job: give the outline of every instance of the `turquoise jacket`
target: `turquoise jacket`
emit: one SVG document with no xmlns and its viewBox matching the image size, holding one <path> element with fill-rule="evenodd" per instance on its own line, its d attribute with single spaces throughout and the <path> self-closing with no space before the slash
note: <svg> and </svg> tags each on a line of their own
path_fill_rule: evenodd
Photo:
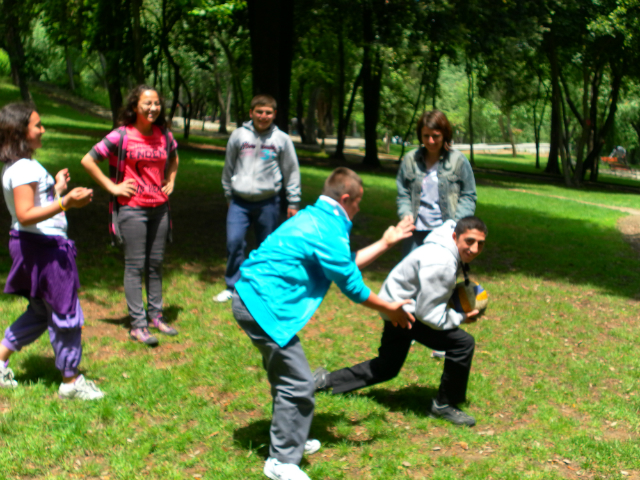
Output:
<svg viewBox="0 0 640 480">
<path fill-rule="evenodd" d="M 241 266 L 241 277 L 235 287 L 250 313 L 267 334 L 280 346 L 284 347 L 306 324 L 320 305 L 333 280 L 345 295 L 356 303 L 361 303 L 368 299 L 371 292 L 364 282 L 350 249 L 349 236 L 352 224 L 343 211 L 320 198 L 315 205 L 307 207 L 285 222 L 260 245 Z"/>
</svg>

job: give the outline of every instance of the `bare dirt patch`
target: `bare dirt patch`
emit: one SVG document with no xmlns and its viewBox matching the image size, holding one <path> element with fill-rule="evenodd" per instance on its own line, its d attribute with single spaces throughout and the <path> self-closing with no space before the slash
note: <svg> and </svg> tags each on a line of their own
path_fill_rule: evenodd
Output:
<svg viewBox="0 0 640 480">
<path fill-rule="evenodd" d="M 624 239 L 629 243 L 636 252 L 640 254 L 640 215 L 631 215 L 618 219 L 617 227 L 623 235 Z"/>
</svg>

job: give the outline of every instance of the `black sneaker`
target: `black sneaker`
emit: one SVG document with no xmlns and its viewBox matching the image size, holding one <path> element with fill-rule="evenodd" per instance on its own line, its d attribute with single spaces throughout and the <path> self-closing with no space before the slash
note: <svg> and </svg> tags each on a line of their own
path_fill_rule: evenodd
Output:
<svg viewBox="0 0 640 480">
<path fill-rule="evenodd" d="M 325 368 L 319 367 L 313 371 L 313 375 L 315 386 L 315 391 L 321 391 L 326 390 L 329 388 L 327 384 L 329 372 Z"/>
<path fill-rule="evenodd" d="M 454 407 L 449 405 L 437 406 L 435 400 L 432 400 L 432 402 L 428 412 L 430 417 L 443 419 L 457 425 L 463 425 L 471 427 L 476 424 L 475 418 Z"/>
</svg>

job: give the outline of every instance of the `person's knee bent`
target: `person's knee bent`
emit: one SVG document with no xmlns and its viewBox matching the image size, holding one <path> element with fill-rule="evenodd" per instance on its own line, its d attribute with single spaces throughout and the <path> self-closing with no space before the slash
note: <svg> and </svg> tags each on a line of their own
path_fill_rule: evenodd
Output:
<svg viewBox="0 0 640 480">
<path fill-rule="evenodd" d="M 399 373 L 402 367 L 404 362 L 381 362 L 376 362 L 371 365 L 371 369 L 377 382 L 385 382 L 390 380 L 396 377 Z"/>
</svg>

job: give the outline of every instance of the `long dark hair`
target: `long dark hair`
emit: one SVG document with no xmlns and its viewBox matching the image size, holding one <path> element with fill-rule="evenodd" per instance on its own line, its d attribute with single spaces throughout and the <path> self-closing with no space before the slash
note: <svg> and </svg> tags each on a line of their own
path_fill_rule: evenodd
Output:
<svg viewBox="0 0 640 480">
<path fill-rule="evenodd" d="M 422 143 L 422 130 L 425 126 L 432 130 L 440 130 L 443 136 L 443 144 L 442 149 L 447 150 L 449 149 L 452 137 L 452 128 L 445 114 L 439 110 L 425 111 L 420 117 L 417 124 L 417 136 L 419 143 Z"/>
<path fill-rule="evenodd" d="M 35 110 L 34 104 L 22 103 L 11 103 L 0 109 L 0 162 L 7 163 L 23 158 L 30 158 L 34 151 L 27 138 L 27 129 L 32 114 Z"/>
<path fill-rule="evenodd" d="M 138 106 L 140 96 L 146 91 L 150 90 L 157 93 L 160 101 L 161 107 L 160 115 L 153 124 L 160 127 L 166 127 L 167 123 L 165 117 L 165 106 L 164 99 L 156 89 L 147 85 L 143 84 L 137 86 L 130 92 L 124 105 L 119 115 L 118 124 L 122 126 L 126 126 L 134 124 L 137 118 L 137 114 L 134 109 Z"/>
</svg>

